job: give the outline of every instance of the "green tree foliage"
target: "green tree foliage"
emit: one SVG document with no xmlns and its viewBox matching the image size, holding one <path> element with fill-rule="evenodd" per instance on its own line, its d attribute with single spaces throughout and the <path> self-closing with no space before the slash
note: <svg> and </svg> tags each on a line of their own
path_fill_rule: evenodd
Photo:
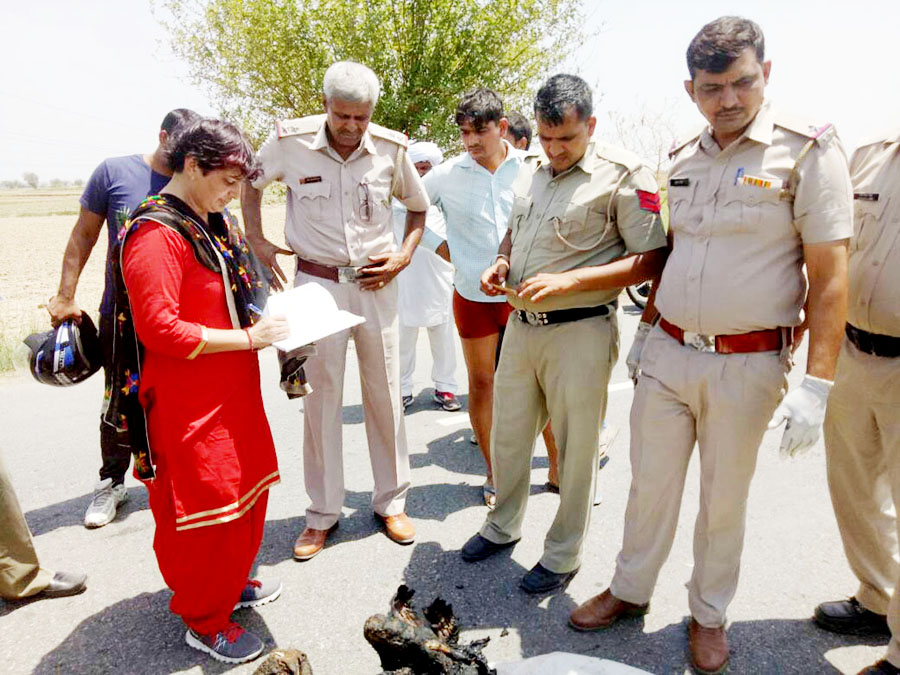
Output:
<svg viewBox="0 0 900 675">
<path fill-rule="evenodd" d="M 321 86 L 325 69 L 334 61 L 348 59 L 367 64 L 381 77 L 382 93 L 373 120 L 389 127 L 434 140 L 445 146 L 456 141 L 457 133 L 452 117 L 459 94 L 476 86 L 487 86 L 500 92 L 507 107 L 529 113 L 531 96 L 543 77 L 585 40 L 583 0 L 370 0 L 358 3 L 341 0 L 159 0 L 175 54 L 188 63 L 192 77 L 207 88 L 225 115 L 239 122 L 257 142 L 269 133 L 275 119 L 321 113 Z"/>
</svg>

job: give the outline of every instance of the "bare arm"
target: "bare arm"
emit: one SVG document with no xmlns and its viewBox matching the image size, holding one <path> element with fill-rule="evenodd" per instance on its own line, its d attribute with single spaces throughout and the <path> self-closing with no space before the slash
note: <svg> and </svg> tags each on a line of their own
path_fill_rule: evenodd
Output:
<svg viewBox="0 0 900 675">
<path fill-rule="evenodd" d="M 523 281 L 518 290 L 519 297 L 528 298 L 535 303 L 546 297 L 569 294 L 583 291 L 615 289 L 638 283 L 658 276 L 661 272 L 668 256 L 668 248 L 661 248 L 625 257 L 603 265 L 580 268 L 561 273 L 541 273 Z"/>
<path fill-rule="evenodd" d="M 492 286 L 501 286 L 505 284 L 508 272 L 510 267 L 509 260 L 512 245 L 511 243 L 512 233 L 511 229 L 508 229 L 498 248 L 497 256 L 493 264 L 488 269 L 484 271 L 481 277 L 481 289 L 484 294 L 491 296 L 499 295 L 503 292 L 497 290 Z"/>
<path fill-rule="evenodd" d="M 262 192 L 253 187 L 250 183 L 245 181 L 242 185 L 241 194 L 241 207 L 247 241 L 260 261 L 271 270 L 270 285 L 276 290 L 282 290 L 287 278 L 277 261 L 276 254 L 293 255 L 292 251 L 279 247 L 265 239 L 262 228 L 261 209 Z"/>
<path fill-rule="evenodd" d="M 410 263 L 412 256 L 421 239 L 425 223 L 426 211 L 407 211 L 404 238 L 399 251 L 369 257 L 373 263 L 362 268 L 359 272 L 361 276 L 359 283 L 361 290 L 375 290 L 382 287 L 388 283 Z"/>
<path fill-rule="evenodd" d="M 809 281 L 808 318 L 810 341 L 807 369 L 807 374 L 830 381 L 834 379 L 837 358 L 846 320 L 848 293 L 848 240 L 841 241 L 807 245 L 803 247 Z"/>
<path fill-rule="evenodd" d="M 52 324 L 56 326 L 67 318 L 81 319 L 81 310 L 74 298 L 80 275 L 97 241 L 105 220 L 105 216 L 93 212 L 82 206 L 76 223 L 71 233 L 65 250 L 59 287 L 56 295 L 49 302 L 47 306 Z"/>
</svg>

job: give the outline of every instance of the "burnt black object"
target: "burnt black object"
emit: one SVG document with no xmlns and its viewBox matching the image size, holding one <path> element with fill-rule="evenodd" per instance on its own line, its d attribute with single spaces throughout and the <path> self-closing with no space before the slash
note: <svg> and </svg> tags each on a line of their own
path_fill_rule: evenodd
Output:
<svg viewBox="0 0 900 675">
<path fill-rule="evenodd" d="M 413 608 L 412 601 L 415 591 L 402 584 L 391 601 L 390 610 L 387 615 L 377 614 L 368 618 L 364 627 L 364 635 L 379 655 L 384 675 L 496 675 L 496 671 L 490 668 L 482 652 L 490 638 L 486 638 L 464 645 L 459 644 L 459 623 L 452 610 L 452 606 L 440 598 L 436 598 L 423 612 Z"/>
</svg>

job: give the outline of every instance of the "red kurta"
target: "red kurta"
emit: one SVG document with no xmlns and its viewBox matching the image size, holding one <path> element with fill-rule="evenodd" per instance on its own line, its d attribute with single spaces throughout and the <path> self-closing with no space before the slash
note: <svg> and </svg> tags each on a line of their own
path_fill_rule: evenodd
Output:
<svg viewBox="0 0 900 675">
<path fill-rule="evenodd" d="M 150 444 L 159 477 L 148 485 L 149 491 L 170 491 L 176 530 L 182 531 L 236 520 L 248 511 L 264 491 L 279 481 L 276 453 L 261 398 L 257 355 L 249 350 L 195 355 L 202 342 L 201 324 L 211 328 L 232 329 L 222 277 L 197 261 L 190 244 L 179 234 L 160 224 L 145 221 L 127 239 L 123 259 L 123 274 L 129 294 L 137 336 L 145 347 L 140 386 L 140 402 L 146 411 Z"/>
</svg>

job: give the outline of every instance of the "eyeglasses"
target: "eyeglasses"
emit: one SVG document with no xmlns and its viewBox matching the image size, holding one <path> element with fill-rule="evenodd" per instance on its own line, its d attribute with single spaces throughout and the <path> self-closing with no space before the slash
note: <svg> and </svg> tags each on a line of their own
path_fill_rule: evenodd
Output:
<svg viewBox="0 0 900 675">
<path fill-rule="evenodd" d="M 360 205 L 359 211 L 360 219 L 364 222 L 368 222 L 371 220 L 372 210 L 368 183 L 360 183 L 357 188 L 358 198 Z"/>
</svg>

